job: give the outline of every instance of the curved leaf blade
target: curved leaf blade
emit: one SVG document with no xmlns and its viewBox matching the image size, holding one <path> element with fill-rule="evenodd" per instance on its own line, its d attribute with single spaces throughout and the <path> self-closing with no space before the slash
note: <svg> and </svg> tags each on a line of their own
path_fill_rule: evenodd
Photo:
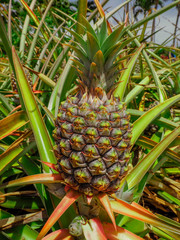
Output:
<svg viewBox="0 0 180 240">
<path fill-rule="evenodd" d="M 24 177 L 7 182 L 0 185 L 0 189 L 12 187 L 16 186 L 20 186 L 28 184 L 34 184 L 41 183 L 45 184 L 49 183 L 62 182 L 62 178 L 61 178 L 60 174 L 43 173 L 41 174 L 32 175 Z"/>
<path fill-rule="evenodd" d="M 156 142 L 151 139 L 147 138 L 143 136 L 142 136 L 137 140 L 136 144 L 146 148 L 149 149 L 153 149 L 157 144 L 157 142 Z M 168 149 L 165 150 L 164 154 L 169 157 L 173 160 L 179 162 L 180 162 L 180 158 L 179 154 L 172 150 L 168 148 Z M 179 145 L 180 145 L 180 139 L 178 139 L 180 137 L 177 137 L 173 142 L 176 146 Z M 171 143 L 169 146 L 170 146 L 173 144 Z M 177 143 L 176 142 L 177 139 Z"/>
<path fill-rule="evenodd" d="M 145 46 L 143 43 L 137 50 L 134 55 L 130 60 L 128 63 L 127 68 L 121 75 L 121 76 L 119 80 L 120 84 L 119 82 L 118 86 L 115 91 L 114 94 L 116 97 L 120 97 L 121 101 L 123 100 L 125 91 L 131 74 L 134 66 L 136 62 L 139 55 Z"/>
<path fill-rule="evenodd" d="M 81 194 L 75 191 L 71 190 L 64 196 L 64 197 L 55 209 L 54 211 L 49 218 L 42 229 L 38 236 L 36 240 L 41 240 L 50 229 L 55 223 L 69 207 L 79 198 Z"/>
<path fill-rule="evenodd" d="M 16 130 L 23 126 L 27 123 L 28 123 L 28 119 L 26 113 L 23 111 L 19 111 L 1 120 L 0 121 L 0 139 L 1 139 L 11 134 L 12 133 Z"/>
<path fill-rule="evenodd" d="M 73 240 L 74 238 L 70 235 L 68 230 L 66 229 L 62 229 L 58 230 L 49 234 L 41 240 L 56 240 L 60 239 L 67 240 Z"/>
<path fill-rule="evenodd" d="M 140 85 L 138 85 L 131 90 L 126 96 L 124 100 L 126 104 L 127 104 L 133 100 L 140 92 L 144 89 L 145 85 L 149 84 L 150 80 L 148 76 L 144 78 L 139 84 Z"/>
<path fill-rule="evenodd" d="M 133 187 L 141 181 L 143 177 L 150 168 L 155 161 L 164 151 L 168 146 L 180 133 L 180 126 L 173 131 L 167 136 L 151 150 L 133 169 L 130 174 L 127 175 L 126 179 L 128 186 L 129 189 Z"/>
<path fill-rule="evenodd" d="M 178 95 L 173 97 L 167 100 L 162 103 L 161 103 L 148 111 L 135 121 L 133 125 L 132 136 L 132 144 L 134 144 L 138 138 L 147 126 L 164 111 L 175 103 L 179 101 L 180 99 L 180 94 Z"/>
<path fill-rule="evenodd" d="M 180 234 L 180 224 L 176 223 L 178 222 L 174 222 L 168 223 L 154 215 L 151 214 L 153 213 L 148 213 L 146 209 L 140 209 L 121 200 L 116 198 L 116 200 L 112 200 L 111 202 L 111 206 L 114 212 L 125 215 L 130 217 L 147 223 L 157 227 L 164 228 L 175 233 Z M 178 224 L 178 226 L 176 225 Z"/>
<path fill-rule="evenodd" d="M 103 228 L 100 220 L 96 218 L 92 219 L 90 219 L 86 224 L 82 225 L 83 232 L 85 236 L 85 239 L 90 240 L 96 240 L 94 239 L 101 240 L 107 240 L 106 236 L 105 235 L 104 230 Z"/>
<path fill-rule="evenodd" d="M 30 122 L 35 138 L 41 159 L 42 160 L 46 162 L 56 163 L 56 159 L 54 154 L 53 149 L 49 135 L 44 122 L 43 120 L 40 112 L 33 93 L 31 89 L 27 80 L 21 64 L 14 47 L 12 48 L 13 58 L 14 64 L 18 82 L 22 96 Z M 48 169 L 47 166 L 43 166 L 45 170 L 45 171 L 49 171 L 49 167 Z"/>
<path fill-rule="evenodd" d="M 110 201 L 107 194 L 99 194 L 98 197 L 103 206 L 108 214 L 113 224 L 115 231 L 116 229 L 116 224 L 114 216 L 110 203 Z"/>
<path fill-rule="evenodd" d="M 0 156 L 0 172 L 1 174 L 15 162 L 22 156 L 20 155 L 24 153 L 30 148 L 35 144 L 33 143 L 29 144 L 29 146 L 24 148 L 24 150 L 20 145 L 20 143 L 24 141 L 27 137 L 31 135 L 32 132 L 30 131 L 24 134 L 14 142 L 7 148 L 5 152 L 3 152 Z"/>
<path fill-rule="evenodd" d="M 113 228 L 112 224 L 108 223 L 103 223 L 103 227 L 106 235 L 108 239 L 115 240 L 120 240 L 118 239 L 125 240 L 143 240 L 142 238 L 132 233 L 125 229 L 118 226 L 117 227 L 117 231 L 113 230 Z"/>
</svg>

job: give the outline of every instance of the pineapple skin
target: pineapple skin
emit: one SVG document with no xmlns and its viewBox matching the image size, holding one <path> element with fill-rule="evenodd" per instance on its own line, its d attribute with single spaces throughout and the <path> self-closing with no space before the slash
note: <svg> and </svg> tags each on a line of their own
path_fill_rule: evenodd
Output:
<svg viewBox="0 0 180 240">
<path fill-rule="evenodd" d="M 119 188 L 121 180 L 125 175 L 127 170 L 127 164 L 130 158 L 131 138 L 131 125 L 129 122 L 130 116 L 126 111 L 125 105 L 112 96 L 108 98 L 104 90 L 100 97 L 90 94 L 87 92 L 68 97 L 59 107 L 59 113 L 55 123 L 56 127 L 54 131 L 55 146 L 54 151 L 57 158 L 57 162 L 58 169 L 66 185 L 88 196 L 92 196 L 100 193 L 101 192 L 111 193 L 116 192 Z"/>
</svg>

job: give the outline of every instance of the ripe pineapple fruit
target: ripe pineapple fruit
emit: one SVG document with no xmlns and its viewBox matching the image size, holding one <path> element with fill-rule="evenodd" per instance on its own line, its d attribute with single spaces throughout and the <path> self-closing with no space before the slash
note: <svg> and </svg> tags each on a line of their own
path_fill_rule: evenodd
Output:
<svg viewBox="0 0 180 240">
<path fill-rule="evenodd" d="M 78 72 L 80 79 L 75 91 L 65 101 L 61 103 L 56 121 L 56 127 L 54 131 L 54 137 L 56 144 L 54 149 L 58 162 L 58 169 L 66 185 L 88 196 L 92 196 L 101 192 L 112 193 L 117 191 L 120 185 L 121 180 L 125 174 L 130 156 L 131 126 L 129 122 L 130 117 L 126 110 L 126 106 L 117 98 L 113 97 L 114 81 L 120 73 L 118 67 L 120 62 L 115 62 L 116 57 L 128 41 L 120 42 L 119 39 L 123 35 L 121 26 L 108 36 L 106 21 L 104 20 L 100 31 L 96 33 L 86 19 L 84 19 L 85 25 L 84 29 L 85 33 L 84 38 L 74 32 L 70 31 L 76 40 L 72 48 L 76 54 L 73 61 Z"/>
</svg>

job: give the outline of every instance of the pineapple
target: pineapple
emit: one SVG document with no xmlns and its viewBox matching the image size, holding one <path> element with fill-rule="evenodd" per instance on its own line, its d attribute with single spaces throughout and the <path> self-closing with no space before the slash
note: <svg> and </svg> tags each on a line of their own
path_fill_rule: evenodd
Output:
<svg viewBox="0 0 180 240">
<path fill-rule="evenodd" d="M 119 67 L 119 62 L 114 62 L 117 56 L 125 45 L 127 45 L 127 41 L 121 42 L 119 40 L 122 35 L 122 26 L 115 30 L 112 34 L 108 36 L 106 21 L 104 20 L 100 31 L 96 33 L 86 19 L 84 19 L 85 25 L 84 29 L 86 34 L 83 37 L 72 31 L 70 31 L 76 40 L 72 48 L 76 54 L 73 60 L 79 75 L 78 83 L 76 88 L 73 92 L 65 101 L 61 103 L 56 121 L 56 127 L 54 131 L 55 146 L 54 149 L 58 162 L 57 167 L 66 185 L 88 196 L 98 195 L 101 192 L 112 193 L 118 190 L 122 179 L 127 171 L 127 164 L 130 158 L 131 138 L 131 131 L 130 116 L 126 111 L 126 106 L 119 99 L 113 96 L 115 81 L 120 72 Z"/>
</svg>

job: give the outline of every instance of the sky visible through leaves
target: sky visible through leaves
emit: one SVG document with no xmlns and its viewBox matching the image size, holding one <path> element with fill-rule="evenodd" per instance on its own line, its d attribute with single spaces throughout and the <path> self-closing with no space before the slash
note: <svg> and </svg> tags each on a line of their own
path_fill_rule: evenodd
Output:
<svg viewBox="0 0 180 240">
<path fill-rule="evenodd" d="M 156 43 L 160 44 L 172 34 L 174 30 L 174 25 L 176 21 L 177 11 L 178 10 L 174 7 L 165 13 L 160 17 L 157 17 L 156 20 L 156 30 L 157 30 L 163 27 L 163 28 L 160 32 L 156 34 L 155 41 Z M 109 0 L 109 1 L 106 6 L 109 7 L 109 11 L 111 10 L 119 4 L 124 2 L 124 0 Z M 115 16 L 120 19 L 122 19 L 122 11 L 119 11 Z M 169 4 L 173 2 L 170 0 L 165 2 L 164 1 L 164 6 Z M 151 27 L 152 21 L 150 21 L 149 24 L 150 28 L 149 29 L 149 34 L 151 31 Z M 144 16 L 142 15 L 143 14 L 139 15 L 138 19 L 140 19 Z M 134 1 L 133 0 L 130 4 L 131 8 L 132 6 Z M 173 42 L 168 42 L 169 47 L 172 43 Z M 130 13 L 130 17 L 131 15 L 133 13 Z M 180 26 L 180 23 L 179 24 Z M 179 33 L 180 35 L 180 32 Z"/>
</svg>

